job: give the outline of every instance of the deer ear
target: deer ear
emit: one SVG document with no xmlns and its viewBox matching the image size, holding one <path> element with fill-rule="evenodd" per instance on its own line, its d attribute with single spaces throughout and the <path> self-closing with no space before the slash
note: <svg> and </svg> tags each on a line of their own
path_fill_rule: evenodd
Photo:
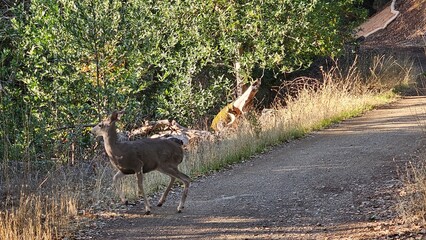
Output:
<svg viewBox="0 0 426 240">
<path fill-rule="evenodd" d="M 117 112 L 118 116 L 117 114 L 117 117 L 119 121 L 124 114 L 125 114 L 125 110 L 122 110 Z"/>
</svg>

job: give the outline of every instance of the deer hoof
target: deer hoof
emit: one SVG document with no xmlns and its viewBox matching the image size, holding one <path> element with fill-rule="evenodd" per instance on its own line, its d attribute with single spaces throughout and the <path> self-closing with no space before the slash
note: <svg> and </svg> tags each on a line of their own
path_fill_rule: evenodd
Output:
<svg viewBox="0 0 426 240">
<path fill-rule="evenodd" d="M 157 206 L 160 207 L 164 204 L 162 203 L 158 203 Z"/>
<path fill-rule="evenodd" d="M 147 211 L 146 210 L 145 215 L 150 215 L 151 213 L 151 211 Z"/>
</svg>

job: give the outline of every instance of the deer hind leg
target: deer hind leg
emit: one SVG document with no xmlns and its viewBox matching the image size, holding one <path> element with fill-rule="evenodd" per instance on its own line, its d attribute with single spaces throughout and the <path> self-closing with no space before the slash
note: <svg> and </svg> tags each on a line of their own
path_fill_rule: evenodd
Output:
<svg viewBox="0 0 426 240">
<path fill-rule="evenodd" d="M 122 188 L 122 184 L 118 184 L 118 181 L 125 176 L 121 171 L 118 171 L 113 177 L 113 187 L 115 187 L 116 191 L 119 195 L 122 203 L 127 205 L 128 203 L 128 202 L 125 197 L 124 192 Z"/>
<path fill-rule="evenodd" d="M 170 176 L 170 182 L 165 191 L 161 197 L 157 205 L 159 207 L 161 207 L 164 203 L 166 200 L 168 194 L 171 189 L 172 188 L 176 178 L 172 176 Z"/>
<path fill-rule="evenodd" d="M 186 200 L 188 193 L 191 179 L 186 175 L 180 172 L 179 173 L 179 178 L 184 184 L 184 188 L 181 199 L 180 203 L 177 209 L 179 213 L 183 210 L 184 206 L 184 204 Z"/>
<path fill-rule="evenodd" d="M 177 209 L 178 213 L 181 213 L 184 207 L 184 206 L 187 196 L 190 184 L 191 179 L 186 175 L 181 172 L 176 168 L 167 168 L 165 169 L 161 169 L 161 173 L 162 172 L 168 175 L 172 178 L 174 178 L 173 177 L 178 179 L 184 183 L 184 189 L 182 194 L 180 203 L 179 204 Z"/>
<path fill-rule="evenodd" d="M 148 199 L 144 191 L 143 186 L 143 173 L 141 172 L 140 172 L 136 173 L 136 174 L 138 182 L 139 194 L 140 195 L 143 197 L 145 206 L 145 214 L 148 215 L 151 213 L 151 207 Z"/>
</svg>

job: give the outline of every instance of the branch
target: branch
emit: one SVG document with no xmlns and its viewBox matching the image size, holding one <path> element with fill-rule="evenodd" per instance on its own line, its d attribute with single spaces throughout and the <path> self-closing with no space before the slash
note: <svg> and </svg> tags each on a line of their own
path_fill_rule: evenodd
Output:
<svg viewBox="0 0 426 240">
<path fill-rule="evenodd" d="M 76 125 L 70 126 L 65 126 L 50 130 L 49 132 L 55 132 L 69 129 L 73 129 L 79 127 L 83 128 L 92 127 L 96 126 L 96 124 L 82 124 L 84 125 L 80 125 L 74 126 Z"/>
</svg>

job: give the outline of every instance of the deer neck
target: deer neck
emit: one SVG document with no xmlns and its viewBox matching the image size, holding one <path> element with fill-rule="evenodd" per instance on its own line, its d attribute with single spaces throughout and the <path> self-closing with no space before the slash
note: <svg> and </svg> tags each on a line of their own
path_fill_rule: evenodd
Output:
<svg viewBox="0 0 426 240">
<path fill-rule="evenodd" d="M 117 134 L 115 125 L 112 125 L 109 129 L 109 131 L 104 136 L 104 143 L 106 152 L 109 157 L 113 157 L 113 153 L 118 141 L 118 136 Z"/>
</svg>

